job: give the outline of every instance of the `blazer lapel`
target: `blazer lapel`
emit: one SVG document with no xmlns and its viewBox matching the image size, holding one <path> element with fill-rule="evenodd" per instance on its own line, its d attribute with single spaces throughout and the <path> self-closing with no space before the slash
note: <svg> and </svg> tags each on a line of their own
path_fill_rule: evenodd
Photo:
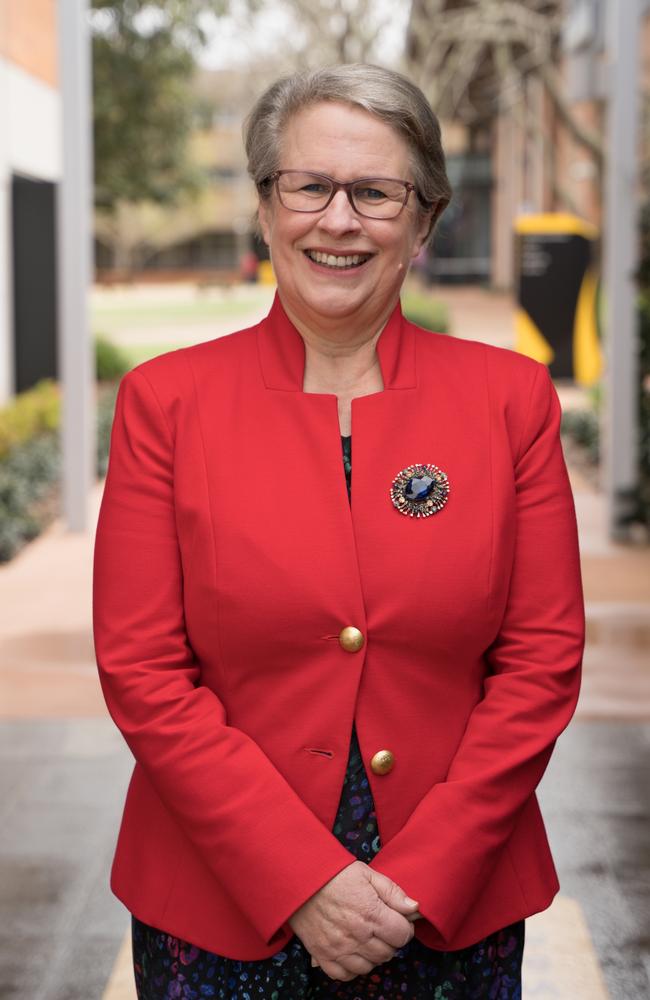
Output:
<svg viewBox="0 0 650 1000">
<path fill-rule="evenodd" d="M 305 360 L 304 339 L 288 317 L 276 292 L 270 312 L 260 325 L 258 335 L 258 349 L 263 381 L 267 389 L 284 391 L 303 392 Z M 377 341 L 377 351 L 385 391 L 414 388 L 416 384 L 415 353 L 415 334 L 413 328 L 404 321 L 399 300 Z M 328 395 L 324 394 L 304 394 L 309 395 Z"/>
</svg>

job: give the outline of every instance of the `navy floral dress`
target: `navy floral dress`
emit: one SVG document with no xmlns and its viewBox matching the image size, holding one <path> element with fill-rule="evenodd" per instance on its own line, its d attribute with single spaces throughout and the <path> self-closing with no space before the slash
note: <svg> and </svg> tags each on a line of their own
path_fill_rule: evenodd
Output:
<svg viewBox="0 0 650 1000">
<path fill-rule="evenodd" d="M 344 1000 L 488 1000 L 521 1000 L 521 971 L 526 921 L 520 920 L 463 949 L 444 952 L 428 948 L 414 937 L 387 962 L 374 967 L 370 972 L 346 982 L 331 979 L 319 968 L 312 968 L 310 954 L 296 935 L 278 953 L 261 960 L 233 960 L 200 948 L 132 917 L 132 941 L 134 972 L 138 1000 L 201 1000 L 207 998 L 222 1000 L 310 1000 L 314 998 L 340 998 Z M 370 862 L 380 849 L 376 814 L 355 728 L 353 724 L 349 759 L 333 833 L 357 860 Z M 342 437 L 343 459 L 349 494 L 351 487 L 351 436 Z"/>
</svg>

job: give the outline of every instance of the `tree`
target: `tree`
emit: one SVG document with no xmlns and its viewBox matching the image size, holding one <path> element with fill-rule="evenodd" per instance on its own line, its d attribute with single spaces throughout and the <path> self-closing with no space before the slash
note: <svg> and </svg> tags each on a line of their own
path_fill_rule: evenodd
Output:
<svg viewBox="0 0 650 1000">
<path fill-rule="evenodd" d="M 405 58 L 405 68 L 425 92 L 438 114 L 443 118 L 461 120 L 472 130 L 492 121 L 499 113 L 513 115 L 526 134 L 541 142 L 554 196 L 570 210 L 575 210 L 571 196 L 556 175 L 552 137 L 546 134 L 543 123 L 524 99 L 526 78 L 533 76 L 540 80 L 556 116 L 575 141 L 588 151 L 596 167 L 598 184 L 602 185 L 604 150 L 602 138 L 584 127 L 566 100 L 557 68 L 563 4 L 558 0 L 431 0 L 412 0 Z"/>
<path fill-rule="evenodd" d="M 206 41 L 203 16 L 224 14 L 226 0 L 159 0 L 153 4 L 142 0 L 93 0 L 92 9 L 95 173 L 95 199 L 103 238 L 112 245 L 117 266 L 128 268 L 132 262 L 131 241 L 120 237 L 130 206 L 148 202 L 160 205 L 171 204 L 202 189 L 202 178 L 188 158 L 188 142 L 198 110 L 191 85 L 195 69 L 195 51 Z"/>
<path fill-rule="evenodd" d="M 329 63 L 370 62 L 376 61 L 376 47 L 382 33 L 391 22 L 391 12 L 388 8 L 379 10 L 376 0 L 291 0 L 290 3 L 279 3 L 278 7 L 285 7 L 291 14 L 295 27 L 292 36 L 300 42 L 293 54 L 297 66 L 318 66 Z"/>
</svg>

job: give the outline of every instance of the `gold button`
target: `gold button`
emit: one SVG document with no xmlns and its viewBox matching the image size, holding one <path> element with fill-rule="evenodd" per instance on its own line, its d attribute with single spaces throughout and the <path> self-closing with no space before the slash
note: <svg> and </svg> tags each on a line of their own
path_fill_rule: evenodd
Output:
<svg viewBox="0 0 650 1000">
<path fill-rule="evenodd" d="M 342 648 L 349 652 L 356 652 L 362 648 L 365 641 L 363 633 L 357 628 L 352 626 L 347 626 L 342 629 L 339 636 L 339 641 Z"/>
<path fill-rule="evenodd" d="M 395 760 L 393 753 L 389 750 L 383 749 L 374 754 L 371 760 L 371 768 L 374 773 L 381 775 L 389 773 L 393 768 Z"/>
</svg>

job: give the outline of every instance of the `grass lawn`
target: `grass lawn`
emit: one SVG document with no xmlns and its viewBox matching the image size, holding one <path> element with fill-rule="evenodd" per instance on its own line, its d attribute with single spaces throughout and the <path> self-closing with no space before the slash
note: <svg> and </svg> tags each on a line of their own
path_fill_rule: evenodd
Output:
<svg viewBox="0 0 650 1000">
<path fill-rule="evenodd" d="M 249 313 L 252 308 L 265 301 L 265 295 L 227 298 L 222 300 L 207 298 L 170 299 L 161 296 L 157 299 L 154 295 L 139 300 L 132 296 L 120 296 L 118 291 L 113 302 L 105 297 L 92 303 L 91 310 L 92 329 L 98 333 L 109 335 L 126 327 L 170 326 L 179 325 L 188 326 L 194 323 L 205 323 L 214 320 L 225 320 Z"/>
<path fill-rule="evenodd" d="M 99 297 L 92 304 L 92 328 L 97 334 L 108 337 L 128 330 L 134 332 L 134 343 L 120 343 L 120 349 L 127 357 L 131 366 L 188 344 L 187 330 L 197 324 L 197 342 L 205 338 L 206 323 L 234 319 L 233 329 L 237 328 L 236 317 L 250 315 L 251 309 L 268 302 L 268 287 L 258 291 L 247 289 L 247 294 L 238 296 L 236 290 L 225 298 L 193 296 L 180 293 L 178 297 L 156 294 L 155 289 L 149 294 L 137 296 L 129 292 Z M 402 293 L 402 304 L 405 315 L 417 324 L 438 332 L 447 332 L 449 320 L 447 308 L 431 294 L 407 283 Z M 135 331 L 152 331 L 152 342 L 139 342 Z M 182 339 L 174 339 L 174 327 L 183 327 L 185 334 Z"/>
<path fill-rule="evenodd" d="M 124 354 L 129 360 L 130 366 L 133 367 L 144 361 L 148 360 L 161 354 L 177 349 L 182 346 L 187 346 L 187 343 L 181 344 L 174 342 L 167 343 L 120 345 L 120 352 Z"/>
</svg>

